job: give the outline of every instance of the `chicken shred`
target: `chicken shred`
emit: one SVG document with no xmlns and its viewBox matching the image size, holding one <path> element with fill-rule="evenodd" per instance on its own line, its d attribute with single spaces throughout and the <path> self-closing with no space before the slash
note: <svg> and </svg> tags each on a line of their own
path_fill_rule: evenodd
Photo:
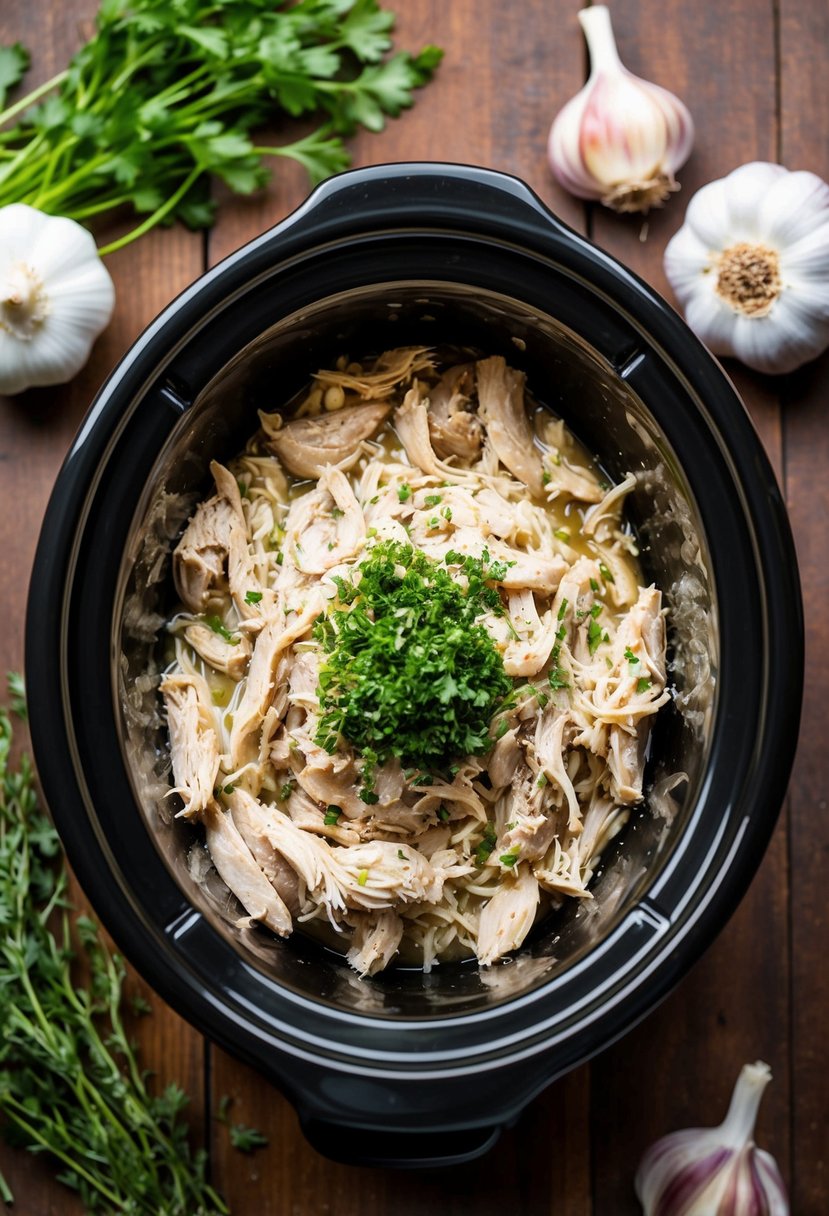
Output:
<svg viewBox="0 0 829 1216">
<path fill-rule="evenodd" d="M 603 850 L 647 793 L 646 752 L 653 718 L 669 700 L 665 611 L 658 587 L 643 585 L 624 505 L 638 484 L 632 474 L 610 487 L 562 422 L 535 405 L 523 374 L 499 356 L 445 360 L 440 349 L 410 346 L 320 372 L 295 412 L 260 413 L 262 429 L 230 465 L 211 464 L 215 493 L 196 508 L 173 555 L 173 576 L 184 610 L 169 622 L 177 658 L 162 681 L 179 814 L 202 825 L 213 864 L 248 916 L 282 937 L 325 920 L 336 930 L 349 964 L 364 978 L 413 953 L 427 970 L 441 959 L 475 956 L 485 968 L 522 946 L 536 921 L 564 898 L 591 900 L 590 883 Z M 465 588 L 468 557 L 492 569 L 487 584 L 496 594 L 478 619 L 514 688 L 490 720 L 488 749 L 425 773 L 394 752 L 373 760 L 346 739 L 319 736 L 327 656 L 317 622 L 351 603 L 341 595 L 374 547 L 386 541 L 414 547 Z"/>
</svg>

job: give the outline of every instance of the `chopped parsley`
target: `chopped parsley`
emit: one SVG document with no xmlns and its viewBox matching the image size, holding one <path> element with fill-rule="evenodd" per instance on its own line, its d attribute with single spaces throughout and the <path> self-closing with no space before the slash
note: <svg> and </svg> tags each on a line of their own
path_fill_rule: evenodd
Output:
<svg viewBox="0 0 829 1216">
<path fill-rule="evenodd" d="M 244 596 L 245 603 L 252 605 L 260 603 L 263 597 L 263 592 L 248 590 Z"/>
<path fill-rule="evenodd" d="M 539 775 L 536 783 L 537 787 L 541 788 L 545 787 L 548 783 L 548 779 L 545 773 L 541 772 Z"/>
<path fill-rule="evenodd" d="M 333 518 L 341 518 L 345 515 L 344 510 L 335 505 L 331 510 L 331 514 Z"/>
<path fill-rule="evenodd" d="M 497 836 L 494 824 L 488 822 L 484 830 L 483 837 L 476 850 L 475 857 L 476 865 L 483 866 L 493 851 L 497 841 Z"/>
<path fill-rule="evenodd" d="M 591 617 L 595 620 L 601 613 L 604 605 L 600 602 L 595 602 L 591 608 L 590 613 Z"/>
<path fill-rule="evenodd" d="M 594 593 L 598 593 L 600 589 L 598 581 L 591 577 L 590 580 L 590 585 L 591 589 Z"/>
<path fill-rule="evenodd" d="M 507 718 L 501 718 L 495 730 L 495 739 L 498 740 L 502 738 L 507 732 L 509 728 L 509 722 Z"/>
<path fill-rule="evenodd" d="M 295 783 L 292 781 L 287 781 L 281 787 L 279 796 L 280 800 L 284 801 L 288 799 L 295 787 Z"/>
<path fill-rule="evenodd" d="M 218 615 L 214 615 L 205 616 L 205 622 L 209 628 L 220 636 L 230 644 L 236 644 L 239 640 L 238 636 L 234 636 L 225 626 Z"/>
<path fill-rule="evenodd" d="M 509 868 L 514 867 L 518 859 L 520 849 L 516 848 L 504 854 L 500 855 L 499 859 L 501 864 Z"/>
<path fill-rule="evenodd" d="M 636 665 L 639 663 L 639 659 L 634 653 L 628 645 L 624 652 L 624 658 L 632 665 Z"/>
<path fill-rule="evenodd" d="M 327 654 L 319 675 L 320 719 L 314 741 L 332 753 L 341 735 L 375 764 L 397 755 L 405 765 L 423 770 L 443 769 L 455 756 L 481 755 L 492 747 L 489 722 L 513 687 L 493 640 L 477 619 L 486 610 L 503 614 L 502 598 L 490 582 L 506 573 L 505 562 L 490 562 L 486 550 L 480 559 L 447 552 L 444 562 L 459 564 L 466 578 L 466 588 L 455 582 L 446 569 L 409 544 L 383 540 L 358 565 L 358 582 L 338 581 L 339 601 L 316 620 L 313 634 Z M 363 770 L 362 801 L 377 802 L 369 780 Z"/>
<path fill-rule="evenodd" d="M 405 503 L 411 496 L 411 488 L 405 483 L 398 486 L 397 491 L 398 499 L 400 503 Z"/>
<path fill-rule="evenodd" d="M 332 804 L 327 807 L 324 817 L 324 825 L 329 826 L 336 825 L 342 813 L 342 808 Z"/>
<path fill-rule="evenodd" d="M 427 507 L 434 507 L 441 503 L 442 499 L 442 496 L 438 494 L 430 494 L 425 497 L 424 502 Z"/>
<path fill-rule="evenodd" d="M 398 859 L 403 860 L 403 861 L 407 860 L 406 854 L 404 853 L 402 849 L 398 849 L 397 854 Z"/>
<path fill-rule="evenodd" d="M 590 655 L 594 655 L 601 642 L 607 640 L 607 635 L 595 619 L 591 619 L 588 626 L 588 647 Z"/>
<path fill-rule="evenodd" d="M 544 469 L 542 473 L 542 484 L 546 486 L 550 483 L 551 477 L 549 470 Z"/>
<path fill-rule="evenodd" d="M 447 506 L 442 509 L 441 514 L 447 521 L 447 522 L 451 522 L 452 518 L 452 510 L 450 506 Z"/>
<path fill-rule="evenodd" d="M 651 680 L 646 677 L 640 677 L 637 682 L 636 691 L 641 694 L 651 688 Z"/>
</svg>

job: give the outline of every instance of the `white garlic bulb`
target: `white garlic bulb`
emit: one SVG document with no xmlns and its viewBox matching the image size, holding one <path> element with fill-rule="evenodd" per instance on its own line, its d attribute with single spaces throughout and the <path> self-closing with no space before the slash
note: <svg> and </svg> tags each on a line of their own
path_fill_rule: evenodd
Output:
<svg viewBox="0 0 829 1216">
<path fill-rule="evenodd" d="M 645 212 L 665 201 L 678 187 L 674 175 L 690 156 L 695 132 L 690 114 L 683 103 L 667 90 L 632 74 L 620 61 L 612 30 L 609 9 L 602 4 L 579 10 L 578 16 L 587 41 L 590 58 L 590 76 L 585 86 L 566 104 L 554 121 L 549 135 L 548 156 L 552 170 L 565 189 L 582 199 L 597 200 L 619 212 Z"/>
<path fill-rule="evenodd" d="M 782 1177 L 772 1156 L 754 1146 L 753 1135 L 760 1100 L 772 1074 L 767 1064 L 758 1062 L 744 1066 L 738 1078 L 726 1118 L 719 1127 L 678 1131 L 662 1138 L 647 1150 L 636 1174 L 635 1189 L 646 1216 L 789 1216 L 789 1206 Z"/>
<path fill-rule="evenodd" d="M 829 185 L 810 172 L 790 172 L 775 163 L 751 162 L 700 189 L 690 201 L 683 226 L 669 242 L 664 259 L 665 271 L 690 326 L 716 355 L 732 355 L 759 372 L 788 373 L 821 353 L 829 344 Z"/>
<path fill-rule="evenodd" d="M 113 281 L 101 261 L 92 234 L 70 219 L 47 215 L 25 204 L 13 204 L 0 209 L 0 393 L 15 394 L 29 387 L 62 383 L 74 376 L 86 362 L 93 342 L 110 320 L 115 300 Z"/>
</svg>

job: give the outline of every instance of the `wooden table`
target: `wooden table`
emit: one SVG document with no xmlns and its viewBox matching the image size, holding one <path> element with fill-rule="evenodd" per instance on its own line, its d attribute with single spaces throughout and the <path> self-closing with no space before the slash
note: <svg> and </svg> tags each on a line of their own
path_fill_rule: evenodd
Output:
<svg viewBox="0 0 829 1216">
<path fill-rule="evenodd" d="M 305 1144 L 292 1109 L 277 1091 L 210 1044 L 158 1001 L 140 1029 L 144 1063 L 163 1080 L 176 1078 L 191 1092 L 193 1128 L 210 1149 L 212 1176 L 238 1216 L 414 1216 L 472 1212 L 479 1216 L 626 1216 L 639 1210 L 632 1191 L 632 1172 L 646 1144 L 671 1128 L 719 1121 L 740 1065 L 759 1057 L 771 1063 L 775 1078 L 762 1107 L 758 1138 L 776 1157 L 789 1184 L 796 1216 L 829 1213 L 828 1116 L 829 967 L 826 962 L 829 841 L 826 689 L 829 685 L 829 548 L 825 539 L 829 505 L 829 356 L 788 378 L 767 379 L 730 366 L 785 490 L 797 543 L 806 606 L 808 671 L 799 751 L 786 805 L 764 863 L 739 910 L 705 957 L 660 1009 L 616 1046 L 545 1091 L 489 1158 L 444 1176 L 410 1176 L 331 1165 Z M 413 48 L 431 40 L 447 48 L 445 63 L 414 109 L 380 135 L 354 141 L 355 164 L 422 158 L 477 163 L 520 175 L 563 217 L 667 293 L 661 267 L 662 252 L 695 188 L 751 159 L 776 160 L 829 177 L 829 7 L 824 0 L 734 0 L 728 5 L 660 0 L 616 0 L 612 7 L 622 56 L 631 69 L 681 93 L 697 122 L 697 147 L 682 177 L 683 193 L 647 224 L 581 206 L 554 186 L 545 162 L 545 138 L 553 113 L 583 83 L 585 55 L 573 3 L 553 0 L 398 0 L 400 45 Z M 22 664 L 24 603 L 31 558 L 46 501 L 62 457 L 99 384 L 147 322 L 205 268 L 288 213 L 306 192 L 300 173 L 289 170 L 263 197 L 223 205 L 218 225 L 206 238 L 177 228 L 153 234 L 108 260 L 119 293 L 115 318 L 74 384 L 0 402 L 0 621 L 0 672 Z M 23 40 L 34 52 L 31 86 L 60 69 L 89 30 L 95 0 L 1 0 L 0 41 Z M 41 1161 L 2 1150 L 0 1161 L 17 1194 L 16 1216 L 71 1216 L 81 1210 Z M 248 1158 L 229 1148 L 226 1130 L 212 1116 L 225 1093 L 233 1098 L 232 1118 L 265 1130 L 271 1146 Z M 778 662 L 787 662 L 786 638 L 778 638 Z"/>
</svg>

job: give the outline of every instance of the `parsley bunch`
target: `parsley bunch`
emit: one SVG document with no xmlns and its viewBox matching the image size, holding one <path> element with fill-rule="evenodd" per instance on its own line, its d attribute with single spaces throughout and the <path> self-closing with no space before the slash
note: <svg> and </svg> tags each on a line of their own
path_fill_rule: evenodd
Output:
<svg viewBox="0 0 829 1216">
<path fill-rule="evenodd" d="M 502 564 L 449 552 L 444 562 L 459 565 L 467 578 L 465 589 L 452 579 L 447 570 L 410 545 L 391 541 L 377 543 L 359 567 L 359 581 L 338 579 L 340 606 L 317 619 L 314 635 L 328 655 L 318 678 L 322 712 L 315 740 L 329 751 L 335 750 L 340 734 L 373 762 L 397 756 L 406 764 L 424 769 L 438 769 L 460 756 L 485 753 L 491 745 L 489 726 L 493 713 L 513 688 L 498 651 L 478 617 L 486 611 L 504 612 L 499 595 L 490 580 L 502 576 Z"/>
<path fill-rule="evenodd" d="M 100 251 L 113 252 L 158 224 L 179 219 L 194 229 L 211 224 L 215 205 L 209 196 L 210 175 L 218 176 L 233 192 L 248 194 L 266 183 L 265 157 L 287 157 L 302 163 L 314 183 L 347 166 L 349 159 L 342 139 L 360 126 L 379 132 L 387 115 L 396 116 L 413 102 L 412 91 L 429 80 L 443 53 L 430 45 L 415 56 L 401 52 L 384 61 L 395 17 L 373 0 L 136 0 L 102 0 L 92 39 L 75 55 L 67 69 L 0 113 L 0 206 L 19 201 L 81 222 L 125 206 L 146 217 L 135 228 Z M 292 118 L 311 113 L 323 120 L 316 130 L 292 142 L 274 146 L 258 146 L 250 132 L 285 115 Z M 0 97 L 20 80 L 28 65 L 28 54 L 19 44 L 0 49 Z"/>
<path fill-rule="evenodd" d="M 8 714 L 0 708 L 0 1025 L 0 1107 L 6 1138 L 31 1152 L 47 1154 L 61 1166 L 60 1180 L 80 1193 L 85 1211 L 154 1216 L 226 1216 L 228 1209 L 205 1178 L 206 1154 L 192 1151 L 182 1112 L 189 1099 L 173 1084 L 156 1097 L 149 1092 L 122 1020 L 124 969 L 122 961 L 101 943 L 95 923 L 85 917 L 70 918 L 65 899 L 67 877 L 56 832 L 39 808 L 31 765 L 24 755 L 16 771 L 8 766 L 13 731 Z M 92 981 L 80 987 L 72 973 L 72 921 L 87 958 Z M 15 681 L 12 704 L 22 710 L 22 687 Z M 12 1194 L 0 1175 L 0 1199 L 11 1204 Z"/>
</svg>

